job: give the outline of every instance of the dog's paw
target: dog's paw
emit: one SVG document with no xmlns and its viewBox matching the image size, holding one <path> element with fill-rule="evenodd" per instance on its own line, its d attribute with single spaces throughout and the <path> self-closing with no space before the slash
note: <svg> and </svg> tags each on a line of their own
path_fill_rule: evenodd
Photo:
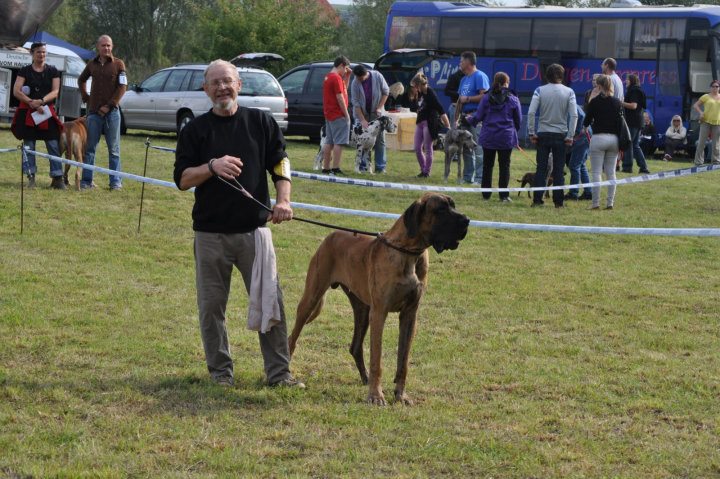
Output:
<svg viewBox="0 0 720 479">
<path fill-rule="evenodd" d="M 366 400 L 367 404 L 371 405 L 380 406 L 387 406 L 387 401 L 381 391 L 379 394 L 377 394 L 369 393 Z"/>
<path fill-rule="evenodd" d="M 410 397 L 403 392 L 404 393 L 395 392 L 395 400 L 396 402 L 405 406 L 413 406 L 414 402 L 410 399 Z"/>
</svg>

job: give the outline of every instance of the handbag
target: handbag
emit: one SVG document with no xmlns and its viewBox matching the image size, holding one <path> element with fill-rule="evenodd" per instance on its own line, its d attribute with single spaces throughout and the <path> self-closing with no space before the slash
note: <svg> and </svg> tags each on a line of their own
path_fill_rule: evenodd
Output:
<svg viewBox="0 0 720 479">
<path fill-rule="evenodd" d="M 619 113 L 619 129 L 618 138 L 619 142 L 618 144 L 621 151 L 628 150 L 632 145 L 632 138 L 630 133 L 629 128 L 624 117 L 623 110 L 624 109 L 620 108 Z"/>
</svg>

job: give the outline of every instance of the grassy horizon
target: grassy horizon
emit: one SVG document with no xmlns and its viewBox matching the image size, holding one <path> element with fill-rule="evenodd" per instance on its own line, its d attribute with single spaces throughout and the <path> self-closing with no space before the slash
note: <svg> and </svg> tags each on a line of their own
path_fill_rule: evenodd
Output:
<svg viewBox="0 0 720 479">
<path fill-rule="evenodd" d="M 371 407 L 364 404 L 365 393 L 348 350 L 352 332 L 352 309 L 341 291 L 328 291 L 322 315 L 304 329 L 291 367 L 308 386 L 304 392 L 264 388 L 258 337 L 245 329 L 246 294 L 236 273 L 227 310 L 237 383 L 233 389 L 218 389 L 208 378 L 196 319 L 190 193 L 146 185 L 141 234 L 136 233 L 141 185 L 125 180 L 123 192 L 108 192 L 106 175 L 96 174 L 97 191 L 49 191 L 46 160 L 38 158 L 38 189 L 25 192 L 25 233 L 19 235 L 19 153 L 0 155 L 0 450 L 0 477 L 308 477 L 679 478 L 720 477 L 720 390 L 719 239 L 543 233 L 472 228 L 458 250 L 430 255 L 429 287 L 420 306 L 418 332 L 412 348 L 407 390 L 416 406 Z M 458 208 L 472 219 L 525 223 L 640 227 L 719 227 L 718 173 L 713 172 L 687 177 L 618 187 L 614 211 L 587 211 L 588 202 L 568 202 L 565 209 L 532 208 L 525 193 L 508 205 L 473 194 L 453 194 Z M 329 230 L 292 221 L 272 227 L 290 329 L 310 258 Z M 293 201 L 400 214 L 421 193 L 294 180 Z M 416 179 L 418 167 L 412 152 L 389 152 L 388 174 L 374 179 L 439 185 L 442 156 L 438 153 L 430 180 Z M 397 345 L 398 315 L 390 315 L 384 330 L 382 386 L 391 397 Z M 145 133 L 135 132 L 121 138 L 123 170 L 142 175 Z M 332 215 L 296 209 L 296 215 L 371 231 L 385 231 L 392 221 Z M 317 146 L 292 138 L 287 147 L 294 169 L 310 172 Z M 150 150 L 147 176 L 171 181 L 173 154 Z M 530 153 L 513 152 L 511 182 L 533 169 Z M 175 147 L 173 135 L 152 135 L 153 145 Z M 0 148 L 17 145 L 7 128 L 0 128 Z M 107 167 L 107 150 L 100 142 L 96 164 Z M 342 168 L 351 171 L 352 151 L 345 149 Z M 652 172 L 679 166 L 649 161 Z"/>
</svg>

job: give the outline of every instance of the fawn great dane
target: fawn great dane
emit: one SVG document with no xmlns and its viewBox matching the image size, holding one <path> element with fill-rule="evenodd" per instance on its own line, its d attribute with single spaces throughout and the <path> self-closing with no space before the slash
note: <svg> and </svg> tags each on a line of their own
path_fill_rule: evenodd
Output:
<svg viewBox="0 0 720 479">
<path fill-rule="evenodd" d="M 337 230 L 326 237 L 311 260 L 307 273 L 304 293 L 298 306 L 295 325 L 289 340 L 290 354 L 294 352 L 298 338 L 304 326 L 320 314 L 327 289 L 340 286 L 348 297 L 353 308 L 355 324 L 350 350 L 364 384 L 369 384 L 367 400 L 370 404 L 385 405 L 386 401 L 381 386 L 381 350 L 383 329 L 388 312 L 399 312 L 399 340 L 395 381 L 395 400 L 406 405 L 413 404 L 405 392 L 410 347 L 415 333 L 418 307 L 426 287 L 429 262 L 428 248 L 432 246 L 438 252 L 456 249 L 467 233 L 469 218 L 455 210 L 454 201 L 448 195 L 427 193 L 409 207 L 387 232 L 376 238 Z M 363 340 L 370 327 L 370 374 L 366 370 L 363 355 Z"/>
<path fill-rule="evenodd" d="M 67 159 L 73 159 L 77 162 L 84 163 L 84 158 L 87 142 L 87 132 L 86 117 L 81 117 L 73 121 L 65 122 L 63 131 L 60 137 L 60 156 L 64 152 Z M 80 184 L 82 172 L 81 168 L 77 166 L 75 176 L 75 186 L 76 190 L 80 190 Z M 69 185 L 68 175 L 71 165 L 65 163 L 63 178 L 65 184 Z"/>
</svg>

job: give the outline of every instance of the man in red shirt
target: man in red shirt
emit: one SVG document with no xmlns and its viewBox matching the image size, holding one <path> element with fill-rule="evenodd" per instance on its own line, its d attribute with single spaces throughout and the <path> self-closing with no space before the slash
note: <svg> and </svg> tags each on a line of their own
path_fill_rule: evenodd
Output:
<svg viewBox="0 0 720 479">
<path fill-rule="evenodd" d="M 333 68 L 324 79 L 323 88 L 323 109 L 325 120 L 325 142 L 323 146 L 323 173 L 332 175 L 343 174 L 340 168 L 342 146 L 348 144 L 350 132 L 350 117 L 348 109 L 348 100 L 347 87 L 351 72 L 349 60 L 344 56 L 340 56 L 335 59 Z M 332 169 L 329 167 L 332 159 Z"/>
</svg>

